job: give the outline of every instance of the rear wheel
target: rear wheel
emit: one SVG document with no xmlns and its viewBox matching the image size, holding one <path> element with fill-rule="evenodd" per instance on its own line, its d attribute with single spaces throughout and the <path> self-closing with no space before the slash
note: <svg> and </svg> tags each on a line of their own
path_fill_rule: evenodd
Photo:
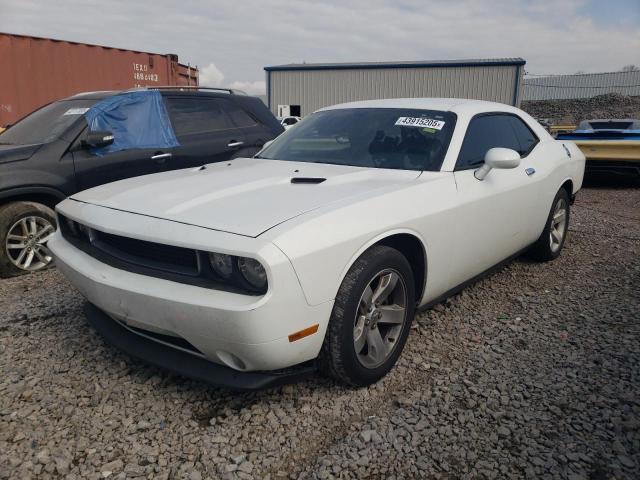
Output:
<svg viewBox="0 0 640 480">
<path fill-rule="evenodd" d="M 529 252 L 529 256 L 534 259 L 540 261 L 547 261 L 552 260 L 558 257 L 563 247 L 568 229 L 570 212 L 570 206 L 569 195 L 565 189 L 561 188 L 557 193 L 555 197 L 544 229 L 541 235 Z"/>
<path fill-rule="evenodd" d="M 364 386 L 375 382 L 384 376 L 395 364 L 404 347 L 414 315 L 415 303 L 414 281 L 411 268 L 404 256 L 395 249 L 384 246 L 374 246 L 368 250 L 356 261 L 347 274 L 338 292 L 319 360 L 321 371 L 351 386 Z"/>
<path fill-rule="evenodd" d="M 15 202 L 0 207 L 0 277 L 8 277 L 44 269 L 52 263 L 53 259 L 51 254 L 46 245 L 47 241 L 55 231 L 55 214 L 51 209 L 41 204 L 30 202 Z"/>
</svg>

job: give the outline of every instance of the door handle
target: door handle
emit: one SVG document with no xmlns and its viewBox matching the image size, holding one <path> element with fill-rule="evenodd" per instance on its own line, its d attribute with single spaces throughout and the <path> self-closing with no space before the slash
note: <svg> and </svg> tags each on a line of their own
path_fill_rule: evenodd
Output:
<svg viewBox="0 0 640 480">
<path fill-rule="evenodd" d="M 172 153 L 160 153 L 162 154 L 158 154 L 151 156 L 151 159 L 157 161 L 158 163 L 162 163 L 167 159 L 172 157 Z"/>
<path fill-rule="evenodd" d="M 236 148 L 241 146 L 244 145 L 244 142 L 240 141 L 236 141 L 232 140 L 232 141 L 228 143 L 228 147 L 231 148 Z"/>
</svg>

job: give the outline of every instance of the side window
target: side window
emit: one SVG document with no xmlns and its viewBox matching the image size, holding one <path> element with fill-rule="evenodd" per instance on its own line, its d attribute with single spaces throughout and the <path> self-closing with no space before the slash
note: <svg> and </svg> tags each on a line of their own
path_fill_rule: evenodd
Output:
<svg viewBox="0 0 640 480">
<path fill-rule="evenodd" d="M 537 137 L 526 124 L 523 120 L 515 116 L 510 116 L 511 123 L 520 147 L 517 151 L 519 152 L 521 156 L 527 155 L 534 147 L 538 143 L 539 139 Z"/>
<path fill-rule="evenodd" d="M 235 125 L 235 126 L 240 127 L 247 127 L 256 125 L 257 121 L 247 112 L 243 109 L 237 105 L 230 101 L 223 101 L 224 109 L 225 109 Z"/>
<path fill-rule="evenodd" d="M 222 102 L 214 98 L 209 99 L 197 97 L 165 97 L 165 101 L 174 131 L 178 137 L 188 135 L 220 130 L 230 129 L 234 128 L 229 118 L 222 107 Z"/>
<path fill-rule="evenodd" d="M 479 116 L 472 119 L 468 127 L 458 158 L 456 166 L 456 170 L 461 170 L 478 167 L 483 163 L 485 154 L 489 149 L 497 147 L 508 148 L 519 151 L 520 147 L 510 120 L 511 116 L 496 114 Z"/>
</svg>

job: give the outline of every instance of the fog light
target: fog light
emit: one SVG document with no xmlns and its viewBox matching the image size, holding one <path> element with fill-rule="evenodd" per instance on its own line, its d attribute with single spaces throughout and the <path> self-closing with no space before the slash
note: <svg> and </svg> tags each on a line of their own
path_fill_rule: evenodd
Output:
<svg viewBox="0 0 640 480">
<path fill-rule="evenodd" d="M 225 364 L 229 367 L 240 371 L 244 371 L 247 367 L 244 361 L 235 355 L 231 353 L 224 351 L 217 351 L 216 353 L 219 359 Z"/>
</svg>

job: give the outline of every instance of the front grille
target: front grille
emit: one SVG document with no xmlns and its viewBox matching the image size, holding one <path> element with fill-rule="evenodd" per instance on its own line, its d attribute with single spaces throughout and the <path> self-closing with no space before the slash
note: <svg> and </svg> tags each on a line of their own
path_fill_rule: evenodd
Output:
<svg viewBox="0 0 640 480">
<path fill-rule="evenodd" d="M 124 327 L 136 334 L 146 337 L 150 339 L 182 349 L 201 356 L 205 355 L 192 344 L 182 337 L 178 337 L 166 335 L 146 330 L 126 324 L 118 320 L 117 321 Z"/>
<path fill-rule="evenodd" d="M 105 263 L 120 262 L 131 265 L 175 274 L 197 276 L 199 272 L 197 251 L 190 249 L 141 240 L 112 234 L 89 228 L 64 217 L 60 223 L 61 234 L 69 241 L 84 251 L 101 260 L 108 258 L 112 260 Z"/>
<path fill-rule="evenodd" d="M 208 252 L 142 240 L 108 233 L 88 227 L 59 214 L 59 228 L 64 238 L 70 243 L 87 254 L 112 267 L 139 274 L 207 288 L 253 296 L 261 295 L 266 292 L 266 285 L 264 291 L 258 291 L 245 285 L 246 281 L 234 282 L 224 281 L 217 276 L 210 265 Z"/>
<path fill-rule="evenodd" d="M 122 260 L 155 269 L 183 274 L 198 275 L 197 251 L 185 248 L 167 245 L 120 236 L 93 230 L 95 236 L 92 242 L 95 247 Z"/>
</svg>

